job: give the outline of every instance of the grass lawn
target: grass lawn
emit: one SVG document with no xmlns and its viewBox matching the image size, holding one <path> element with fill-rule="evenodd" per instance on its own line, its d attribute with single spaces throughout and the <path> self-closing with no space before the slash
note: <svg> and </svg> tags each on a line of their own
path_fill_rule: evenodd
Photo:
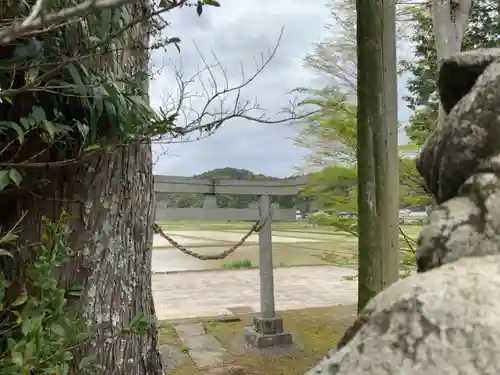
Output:
<svg viewBox="0 0 500 375">
<path fill-rule="evenodd" d="M 316 308 L 288 311 L 281 314 L 284 318 L 285 330 L 292 333 L 299 348 L 290 353 L 279 357 L 267 356 L 255 356 L 247 354 L 243 347 L 243 327 L 251 325 L 253 314 L 241 315 L 242 322 L 219 322 L 207 320 L 203 322 L 207 332 L 217 338 L 220 343 L 229 351 L 225 360 L 227 365 L 233 365 L 241 370 L 237 372 L 227 372 L 223 375 L 297 375 L 302 374 L 316 363 L 334 346 L 355 318 L 356 306 L 334 306 L 325 308 Z M 164 324 L 160 330 L 160 343 L 175 346 L 186 354 L 187 350 L 182 344 L 171 324 Z M 169 375 L 205 375 L 208 371 L 199 371 L 191 360 L 187 360 L 184 364 L 169 373 Z"/>
</svg>

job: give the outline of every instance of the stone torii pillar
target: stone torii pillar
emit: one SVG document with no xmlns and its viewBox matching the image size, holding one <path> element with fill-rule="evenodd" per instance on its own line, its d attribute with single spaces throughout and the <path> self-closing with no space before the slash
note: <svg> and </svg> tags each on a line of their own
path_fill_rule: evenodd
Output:
<svg viewBox="0 0 500 375">
<path fill-rule="evenodd" d="M 284 332 L 283 322 L 283 318 L 277 315 L 275 309 L 273 268 L 272 245 L 272 210 L 270 196 L 266 195 L 261 195 L 259 199 L 260 228 L 259 235 L 259 260 L 260 282 L 260 302 L 261 308 L 260 315 L 254 318 L 253 326 L 249 327 L 245 327 L 244 333 L 247 344 L 257 348 L 266 348 L 274 346 L 279 346 L 288 345 L 293 343 L 292 334 Z"/>
</svg>

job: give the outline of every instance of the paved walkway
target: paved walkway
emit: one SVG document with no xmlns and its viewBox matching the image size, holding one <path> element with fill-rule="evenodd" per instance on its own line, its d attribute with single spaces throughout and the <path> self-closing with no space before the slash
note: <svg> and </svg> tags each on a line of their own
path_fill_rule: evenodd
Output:
<svg viewBox="0 0 500 375">
<path fill-rule="evenodd" d="M 199 369 L 216 368 L 223 366 L 226 350 L 215 337 L 207 333 L 203 324 L 199 322 L 189 323 L 176 325 L 175 328 L 177 334 L 187 349 L 192 360 Z"/>
<path fill-rule="evenodd" d="M 259 269 L 249 270 L 232 270 L 189 272 L 166 274 L 154 274 L 152 279 L 153 293 L 158 319 L 176 319 L 228 315 L 232 315 L 231 310 L 237 309 L 260 311 L 259 276 Z M 340 304 L 355 304 L 357 296 L 357 281 L 344 278 L 355 275 L 355 271 L 332 266 L 300 267 L 280 268 L 274 269 L 275 293 L 276 310 L 288 310 L 315 307 L 322 307 Z"/>
</svg>

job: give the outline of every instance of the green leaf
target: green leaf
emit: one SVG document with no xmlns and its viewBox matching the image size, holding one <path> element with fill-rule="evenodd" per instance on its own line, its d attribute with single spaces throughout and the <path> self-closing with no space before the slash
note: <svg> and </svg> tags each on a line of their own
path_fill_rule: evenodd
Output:
<svg viewBox="0 0 500 375">
<path fill-rule="evenodd" d="M 13 363 L 19 367 L 22 367 L 24 363 L 24 359 L 22 353 L 14 351 L 11 352 L 11 357 L 12 363 Z"/>
<path fill-rule="evenodd" d="M 45 112 L 42 107 L 37 106 L 33 108 L 31 115 L 37 124 L 41 124 L 42 122 L 46 120 L 46 116 Z"/>
<path fill-rule="evenodd" d="M 8 170 L 0 170 L 0 191 L 1 191 L 7 186 L 8 186 L 11 181 L 10 179 L 9 172 Z"/>
<path fill-rule="evenodd" d="M 28 336 L 31 333 L 36 331 L 40 329 L 42 320 L 42 316 L 38 316 L 36 317 L 31 317 L 24 320 L 21 326 L 21 332 L 22 332 L 24 336 Z"/>
<path fill-rule="evenodd" d="M 87 87 L 83 82 L 80 74 L 78 70 L 74 64 L 70 63 L 66 67 L 70 75 L 74 85 L 75 85 L 75 91 L 79 94 L 83 96 L 86 96 L 87 92 Z"/>
<path fill-rule="evenodd" d="M 0 256 L 7 256 L 13 259 L 14 259 L 14 256 L 8 251 L 4 249 L 1 249 L 0 247 Z"/>
<path fill-rule="evenodd" d="M 130 323 L 130 327 L 132 328 L 136 326 L 138 324 L 145 318 L 145 314 L 141 312 L 134 316 Z"/>
<path fill-rule="evenodd" d="M 25 117 L 21 117 L 19 121 L 25 130 L 29 130 L 32 126 L 32 124 L 29 120 L 29 119 Z"/>
<path fill-rule="evenodd" d="M 43 50 L 41 42 L 34 38 L 31 39 L 23 43 L 17 44 L 17 45 L 14 51 L 14 57 L 17 61 L 21 62 L 26 60 L 37 56 Z"/>
<path fill-rule="evenodd" d="M 26 303 L 28 299 L 28 296 L 26 291 L 23 291 L 15 300 L 11 305 L 13 307 L 21 306 L 22 305 Z"/>
<path fill-rule="evenodd" d="M 38 77 L 40 72 L 40 68 L 39 66 L 35 66 L 35 67 L 30 68 L 26 71 L 25 78 L 27 84 L 34 82 Z"/>
<path fill-rule="evenodd" d="M 214 0 L 204 0 L 204 4 L 207 5 L 216 7 L 220 7 L 221 6 L 219 2 Z"/>
<path fill-rule="evenodd" d="M 22 128 L 20 127 L 18 123 L 11 121 L 0 121 L 0 128 L 12 129 L 12 130 L 16 131 L 19 141 L 22 144 L 24 140 L 24 132 Z M 24 118 L 21 118 L 21 123 L 23 119 Z"/>
<path fill-rule="evenodd" d="M 96 360 L 96 355 L 95 354 L 82 358 L 78 366 L 78 369 L 81 370 L 90 369 Z"/>
<path fill-rule="evenodd" d="M 16 169 L 13 168 L 9 170 L 9 176 L 10 180 L 16 184 L 18 186 L 19 186 L 22 180 L 22 176 L 21 175 Z"/>
<path fill-rule="evenodd" d="M 51 324 L 50 330 L 55 334 L 61 337 L 63 337 L 67 334 L 66 333 L 63 327 L 57 324 L 53 324 L 52 326 Z"/>
<path fill-rule="evenodd" d="M 16 240 L 19 237 L 15 234 L 14 234 L 12 230 L 9 230 L 4 236 L 0 238 L 0 243 L 10 243 Z"/>
<path fill-rule="evenodd" d="M 61 375 L 67 375 L 69 372 L 69 364 L 67 363 L 63 363 L 59 365 L 59 372 L 57 372 Z"/>
<path fill-rule="evenodd" d="M 45 120 L 43 123 L 45 129 L 49 135 L 52 141 L 53 140 L 55 139 L 55 135 L 57 131 L 57 130 L 53 123 L 49 121 Z"/>
<path fill-rule="evenodd" d="M 101 148 L 101 146 L 97 145 L 91 145 L 87 147 L 84 150 L 84 152 L 87 152 L 97 150 Z"/>
</svg>

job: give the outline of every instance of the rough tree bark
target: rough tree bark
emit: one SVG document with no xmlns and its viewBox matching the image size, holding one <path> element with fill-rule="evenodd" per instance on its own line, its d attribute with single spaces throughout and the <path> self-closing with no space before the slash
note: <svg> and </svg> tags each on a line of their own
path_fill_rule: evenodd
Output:
<svg viewBox="0 0 500 375">
<path fill-rule="evenodd" d="M 164 373 L 157 347 L 157 328 L 151 325 L 143 336 L 122 334 L 122 329 L 129 327 L 131 320 L 141 313 L 155 317 L 151 283 L 152 229 L 154 210 L 154 198 L 151 143 L 147 142 L 133 142 L 129 145 L 116 147 L 111 151 L 87 160 L 85 165 L 43 169 L 43 171 L 30 171 L 29 178 L 35 181 L 41 176 L 46 182 L 45 186 L 22 192 L 14 197 L 4 197 L 0 202 L 0 210 L 5 214 L 0 222 L 4 229 L 15 223 L 24 211 L 27 215 L 21 224 L 21 241 L 25 243 L 36 242 L 41 238 L 41 216 L 57 219 L 63 211 L 69 212 L 72 232 L 69 244 L 76 253 L 69 265 L 61 270 L 60 281 L 67 286 L 78 284 L 84 285 L 84 296 L 72 303 L 93 333 L 91 340 L 75 353 L 76 360 L 74 366 L 78 365 L 78 358 L 91 354 L 96 355 L 101 374 L 138 375 L 159 375 Z M 119 74 L 126 69 L 130 72 L 147 69 L 148 63 L 148 48 L 122 51 L 115 61 L 104 62 L 98 58 L 93 62 Z M 25 264 L 30 256 L 29 251 L 21 251 L 14 266 L 4 270 L 12 279 L 23 278 L 25 271 Z M 148 38 L 147 25 L 140 25 L 130 28 L 130 43 L 141 41 L 147 47 Z M 140 5 L 133 5 L 128 8 L 132 18 L 144 10 Z M 69 373 L 78 374 L 78 370 L 74 367 Z M 147 83 L 142 89 L 147 97 Z"/>
<path fill-rule="evenodd" d="M 431 7 L 431 12 L 438 64 L 438 70 L 441 67 L 443 59 L 446 59 L 461 51 L 461 47 L 463 39 L 467 26 L 472 0 L 432 0 Z M 446 115 L 440 106 L 438 124 L 442 124 Z"/>
<path fill-rule="evenodd" d="M 397 90 L 395 32 L 395 1 L 384 1 L 358 0 L 357 4 L 358 82 L 357 86 L 358 110 L 357 141 L 358 173 L 359 272 L 358 311 L 362 309 L 373 296 L 398 279 L 398 168 L 397 131 Z"/>
<path fill-rule="evenodd" d="M 156 375 L 163 374 L 161 360 L 157 347 L 157 328 L 152 325 L 142 337 L 132 335 L 109 342 L 108 337 L 118 334 L 120 329 L 130 324 L 130 320 L 141 313 L 156 317 L 151 284 L 151 262 L 153 235 L 152 226 L 154 218 L 154 196 L 151 142 L 137 141 L 105 157 L 101 170 L 103 181 L 103 188 L 92 193 L 92 209 L 87 211 L 101 212 L 102 218 L 93 229 L 94 235 L 86 247 L 87 253 L 91 255 L 92 273 L 88 279 L 85 313 L 91 324 L 96 324 L 101 327 L 91 348 L 101 354 L 100 363 L 104 365 L 107 373 L 118 374 Z M 115 65 L 115 69 L 124 69 L 124 73 L 147 72 L 149 62 L 148 41 L 148 23 L 143 23 L 131 28 L 130 47 L 139 42 L 145 48 L 125 50 L 117 60 L 124 63 Z M 150 10 L 140 5 L 131 5 L 129 9 L 130 18 Z M 142 85 L 142 94 L 147 98 L 149 85 L 146 77 Z"/>
</svg>

